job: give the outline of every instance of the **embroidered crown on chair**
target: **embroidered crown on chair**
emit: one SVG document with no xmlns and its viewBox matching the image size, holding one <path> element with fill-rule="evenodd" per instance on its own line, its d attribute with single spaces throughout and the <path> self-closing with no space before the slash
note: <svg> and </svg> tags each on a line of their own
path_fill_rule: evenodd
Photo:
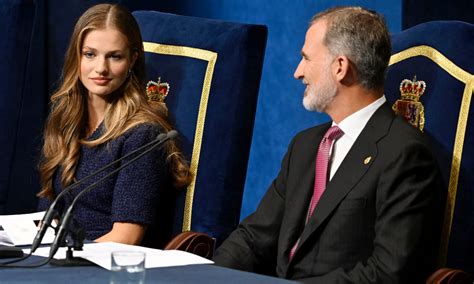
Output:
<svg viewBox="0 0 474 284">
<path fill-rule="evenodd" d="M 413 81 L 406 79 L 403 80 L 400 84 L 401 99 L 397 100 L 391 108 L 399 115 L 403 116 L 409 123 L 423 131 L 425 125 L 424 108 L 423 104 L 420 101 L 420 97 L 424 92 L 426 88 L 426 83 L 423 81 L 417 81 L 415 75 Z"/>
<path fill-rule="evenodd" d="M 158 77 L 158 78 L 157 82 L 153 81 L 149 81 L 146 86 L 146 91 L 148 98 L 149 101 L 153 101 L 163 103 L 165 99 L 169 92 L 170 86 L 169 84 L 165 82 L 161 83 L 161 77 Z"/>
<path fill-rule="evenodd" d="M 400 84 L 400 90 L 402 99 L 406 100 L 415 101 L 419 101 L 420 98 L 423 94 L 426 88 L 426 83 L 423 81 L 418 81 L 417 82 L 416 77 L 415 75 L 413 81 L 406 79 L 403 80 Z"/>
</svg>

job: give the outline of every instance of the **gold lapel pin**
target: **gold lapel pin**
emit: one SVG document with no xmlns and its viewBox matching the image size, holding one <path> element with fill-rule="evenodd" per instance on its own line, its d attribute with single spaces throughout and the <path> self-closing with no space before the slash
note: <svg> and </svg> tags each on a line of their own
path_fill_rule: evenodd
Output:
<svg viewBox="0 0 474 284">
<path fill-rule="evenodd" d="M 369 164 L 372 158 L 373 157 L 369 156 L 365 158 L 364 163 L 365 165 Z"/>
</svg>

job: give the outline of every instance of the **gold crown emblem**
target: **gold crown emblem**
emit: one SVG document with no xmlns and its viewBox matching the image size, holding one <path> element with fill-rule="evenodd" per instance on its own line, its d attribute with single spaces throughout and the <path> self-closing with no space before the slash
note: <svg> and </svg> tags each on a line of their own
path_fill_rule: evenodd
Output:
<svg viewBox="0 0 474 284">
<path fill-rule="evenodd" d="M 416 74 L 413 79 L 413 81 L 406 79 L 403 80 L 400 84 L 400 88 L 401 96 L 403 100 L 414 101 L 419 101 L 420 98 L 423 94 L 426 88 L 426 83 L 423 81 L 417 81 L 416 78 Z"/>
<path fill-rule="evenodd" d="M 158 78 L 157 82 L 153 81 L 149 81 L 146 86 L 146 91 L 148 98 L 149 101 L 153 101 L 163 103 L 168 94 L 170 89 L 170 85 L 168 83 L 164 82 L 160 82 L 162 77 L 158 77 Z"/>
<path fill-rule="evenodd" d="M 400 83 L 400 87 L 401 99 L 398 100 L 393 104 L 392 109 L 399 115 L 403 116 L 409 123 L 423 131 L 425 125 L 424 108 L 423 104 L 420 102 L 420 98 L 423 94 L 426 88 L 426 83 L 423 81 L 417 81 L 415 75 L 413 81 L 405 79 Z"/>
</svg>

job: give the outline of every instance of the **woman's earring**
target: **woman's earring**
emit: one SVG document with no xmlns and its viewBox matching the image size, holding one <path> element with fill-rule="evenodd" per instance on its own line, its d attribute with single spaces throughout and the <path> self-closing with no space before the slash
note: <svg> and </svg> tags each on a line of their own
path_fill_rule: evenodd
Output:
<svg viewBox="0 0 474 284">
<path fill-rule="evenodd" d="M 130 77 L 132 73 L 132 69 L 130 68 L 129 67 L 127 77 Z"/>
</svg>

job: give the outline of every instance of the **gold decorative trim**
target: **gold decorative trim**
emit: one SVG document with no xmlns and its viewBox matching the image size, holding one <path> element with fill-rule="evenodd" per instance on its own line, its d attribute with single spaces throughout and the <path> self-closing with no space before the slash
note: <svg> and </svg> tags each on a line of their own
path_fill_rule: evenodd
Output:
<svg viewBox="0 0 474 284">
<path fill-rule="evenodd" d="M 195 184 L 197 175 L 203 135 L 208 102 L 213 74 L 218 54 L 214 52 L 206 50 L 183 46 L 177 46 L 160 44 L 149 42 L 143 42 L 145 51 L 159 54 L 179 56 L 188 57 L 207 61 L 207 66 L 202 89 L 195 134 L 190 167 L 190 170 L 193 176 L 193 180 L 187 189 L 184 212 L 182 231 L 191 231 L 192 208 L 194 196 Z"/>
<path fill-rule="evenodd" d="M 423 45 L 410 48 L 395 54 L 391 56 L 389 65 L 393 65 L 409 58 L 420 56 L 424 56 L 430 59 L 438 65 L 449 74 L 465 84 L 458 121 L 455 138 L 448 190 L 440 247 L 439 257 L 438 262 L 439 266 L 444 266 L 446 263 L 452 224 L 454 213 L 457 190 L 462 154 L 465 135 L 471 99 L 474 89 L 474 75 L 465 71 L 456 65 L 441 53 L 430 46 Z"/>
<path fill-rule="evenodd" d="M 389 66 L 412 57 L 420 56 L 424 56 L 430 59 L 437 64 L 443 69 L 458 80 L 466 84 L 473 80 L 474 76 L 471 74 L 465 71 L 456 65 L 441 53 L 435 49 L 429 46 L 423 45 L 410 48 L 402 51 L 391 56 Z"/>
</svg>

